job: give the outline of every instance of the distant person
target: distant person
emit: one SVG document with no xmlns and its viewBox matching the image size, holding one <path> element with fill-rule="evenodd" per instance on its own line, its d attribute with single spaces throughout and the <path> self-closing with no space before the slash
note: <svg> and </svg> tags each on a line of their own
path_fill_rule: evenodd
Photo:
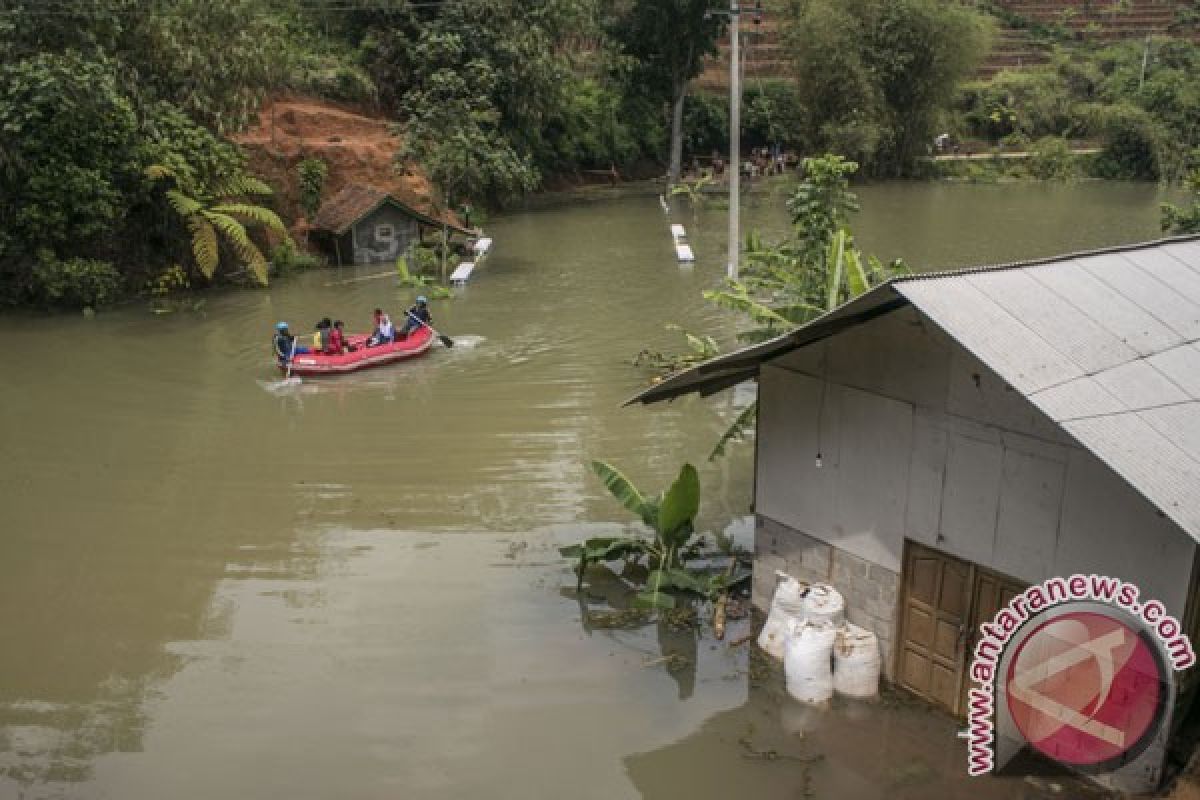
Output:
<svg viewBox="0 0 1200 800">
<path fill-rule="evenodd" d="M 294 336 L 290 334 L 288 323 L 280 321 L 275 327 L 276 332 L 273 341 L 273 350 L 280 366 L 286 366 L 294 354 L 306 354 L 311 351 L 306 347 L 296 346 Z"/>
<path fill-rule="evenodd" d="M 407 338 L 408 335 L 424 325 L 429 325 L 432 321 L 432 317 L 428 309 L 428 302 L 426 297 L 422 296 L 418 296 L 414 305 L 407 310 L 405 322 L 401 329 L 400 334 L 401 339 Z"/>
<path fill-rule="evenodd" d="M 329 334 L 329 341 L 328 345 L 325 349 L 325 353 L 331 355 L 340 355 L 348 351 L 348 343 L 345 338 L 342 320 L 333 321 Z"/>
<path fill-rule="evenodd" d="M 371 335 L 366 342 L 366 347 L 373 347 L 393 342 L 395 339 L 395 329 L 389 316 L 380 309 L 376 308 L 373 317 L 374 325 L 374 329 Z"/>
</svg>

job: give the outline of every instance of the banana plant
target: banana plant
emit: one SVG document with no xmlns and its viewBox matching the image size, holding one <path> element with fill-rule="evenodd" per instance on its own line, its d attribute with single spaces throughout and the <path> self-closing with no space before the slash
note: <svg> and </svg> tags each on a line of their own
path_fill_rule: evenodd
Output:
<svg viewBox="0 0 1200 800">
<path fill-rule="evenodd" d="M 681 555 L 695 532 L 694 521 L 699 509 L 700 490 L 698 473 L 691 464 L 685 464 L 671 486 L 657 496 L 647 497 L 618 469 L 602 461 L 592 461 L 591 467 L 617 501 L 626 509 L 637 516 L 653 533 L 653 539 L 635 536 L 591 538 L 581 544 L 559 549 L 563 556 L 577 558 L 577 588 L 581 588 L 585 571 L 589 565 L 633 557 L 648 559 L 650 570 L 647 580 L 647 587 L 634 598 L 634 606 L 650 608 L 673 608 L 676 599 L 662 590 L 671 588 L 707 594 L 711 588 L 706 578 L 694 575 L 682 567 Z"/>
</svg>

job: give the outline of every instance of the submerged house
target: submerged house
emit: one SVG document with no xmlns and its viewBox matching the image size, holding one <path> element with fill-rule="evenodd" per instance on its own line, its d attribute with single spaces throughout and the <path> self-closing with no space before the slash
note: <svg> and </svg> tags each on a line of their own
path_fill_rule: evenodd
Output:
<svg viewBox="0 0 1200 800">
<path fill-rule="evenodd" d="M 1196 642 L 1200 637 L 1200 238 L 1191 237 L 1025 263 L 898 278 L 781 337 L 719 357 L 675 375 L 633 399 L 648 404 L 690 393 L 708 394 L 750 379 L 759 381 L 754 504 L 756 519 L 755 604 L 768 605 L 777 568 L 804 580 L 832 582 L 846 597 L 848 619 L 878 634 L 886 675 L 895 683 L 956 715 L 965 714 L 968 663 L 980 625 L 1027 586 L 1055 576 L 1095 573 L 1123 578 L 1164 603 Z"/>
<path fill-rule="evenodd" d="M 439 219 L 421 212 L 401 200 L 393 193 L 364 184 L 351 184 L 322 204 L 313 221 L 312 230 L 316 240 L 322 244 L 337 265 L 391 263 L 421 241 L 426 234 L 433 232 L 440 236 L 443 229 L 453 235 L 472 236 L 473 232 L 449 220 Z"/>
</svg>

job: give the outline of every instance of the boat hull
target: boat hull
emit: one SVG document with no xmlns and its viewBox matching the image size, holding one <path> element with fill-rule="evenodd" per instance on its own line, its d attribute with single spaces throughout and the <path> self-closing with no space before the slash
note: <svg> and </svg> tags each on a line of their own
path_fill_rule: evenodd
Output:
<svg viewBox="0 0 1200 800">
<path fill-rule="evenodd" d="M 435 337 L 429 328 L 423 326 L 404 339 L 392 343 L 369 348 L 364 346 L 368 337 L 364 335 L 352 335 L 347 338 L 349 342 L 356 350 L 338 355 L 330 355 L 321 353 L 299 354 L 294 357 L 291 374 L 309 377 L 345 374 L 421 356 L 432 347 Z M 286 372 L 286 368 L 281 366 L 281 371 Z"/>
</svg>

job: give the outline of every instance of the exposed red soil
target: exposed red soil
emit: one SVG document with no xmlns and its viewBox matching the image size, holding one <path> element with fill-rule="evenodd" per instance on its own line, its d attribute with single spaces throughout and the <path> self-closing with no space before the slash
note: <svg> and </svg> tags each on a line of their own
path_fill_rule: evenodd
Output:
<svg viewBox="0 0 1200 800">
<path fill-rule="evenodd" d="M 232 139 L 244 149 L 248 156 L 250 170 L 271 184 L 276 190 L 276 206 L 286 220 L 294 221 L 293 230 L 301 233 L 307 225 L 299 200 L 297 165 L 306 158 L 320 158 L 329 166 L 322 193 L 322 201 L 331 198 L 346 186 L 355 183 L 366 184 L 395 194 L 401 201 L 426 214 L 462 225 L 455 214 L 444 211 L 436 201 L 436 191 L 429 179 L 416 164 L 408 164 L 398 169 L 395 158 L 402 141 L 393 131 L 394 123 L 388 119 L 362 114 L 311 98 L 269 100 L 260 111 L 257 123 Z"/>
</svg>

